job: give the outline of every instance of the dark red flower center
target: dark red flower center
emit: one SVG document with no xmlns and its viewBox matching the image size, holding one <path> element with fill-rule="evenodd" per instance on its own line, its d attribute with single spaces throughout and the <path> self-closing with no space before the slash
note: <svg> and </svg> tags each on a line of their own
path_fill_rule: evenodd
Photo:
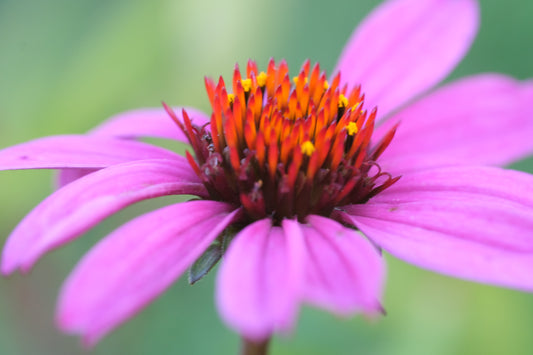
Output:
<svg viewBox="0 0 533 355">
<path fill-rule="evenodd" d="M 269 216 L 278 222 L 285 218 L 297 218 L 302 221 L 309 214 L 329 216 L 334 208 L 345 205 L 363 203 L 398 180 L 381 171 L 376 161 L 394 137 L 395 128 L 391 129 L 376 145 L 371 144 L 376 108 L 369 113 L 363 106 L 364 98 L 360 86 L 349 90 L 346 86 L 340 87 L 340 73 L 329 83 L 317 63 L 310 71 L 310 62 L 306 61 L 297 76 L 290 80 L 287 62 L 281 61 L 278 65 L 271 59 L 266 72 L 258 72 L 255 61 L 248 61 L 245 79 L 236 65 L 232 85 L 232 93 L 228 93 L 223 78 L 216 84 L 209 77 L 204 81 L 213 111 L 210 125 L 202 127 L 194 126 L 184 110 L 182 123 L 171 110 L 167 109 L 187 136 L 194 151 L 194 157 L 187 152 L 187 159 L 206 187 L 212 199 L 223 201 L 242 206 L 251 221 Z"/>
</svg>

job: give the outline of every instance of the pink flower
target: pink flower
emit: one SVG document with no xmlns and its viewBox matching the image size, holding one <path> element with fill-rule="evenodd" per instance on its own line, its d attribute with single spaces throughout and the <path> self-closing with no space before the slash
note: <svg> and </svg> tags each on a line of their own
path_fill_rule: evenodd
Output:
<svg viewBox="0 0 533 355">
<path fill-rule="evenodd" d="M 134 219 L 106 237 L 83 258 L 64 284 L 59 299 L 57 321 L 62 330 L 79 334 L 91 345 L 153 300 L 193 264 L 202 274 L 224 253 L 217 281 L 216 301 L 223 319 L 244 337 L 261 342 L 275 332 L 291 331 L 302 303 L 308 303 L 341 315 L 380 313 L 385 270 L 378 248 L 418 266 L 456 277 L 529 291 L 533 290 L 533 175 L 482 165 L 505 165 L 533 152 L 533 85 L 496 74 L 477 75 L 429 91 L 451 71 L 470 46 L 478 26 L 478 6 L 475 0 L 400 0 L 384 2 L 353 33 L 334 71 L 343 73 L 327 81 L 317 65 L 312 71 L 307 62 L 291 85 L 286 64 L 271 62 L 266 73 L 260 73 L 253 62 L 249 62 L 245 79 L 236 69 L 232 93 L 228 95 L 222 82 L 205 81 L 213 111 L 212 117 L 192 109 L 171 111 L 148 109 L 127 112 L 114 117 L 86 135 L 47 137 L 0 150 L 1 169 L 61 169 L 60 188 L 29 213 L 10 235 L 3 252 L 1 272 L 28 271 L 43 254 L 74 239 L 111 214 L 135 202 L 166 195 L 192 194 L 202 199 L 170 205 Z M 184 158 L 170 151 L 134 140 L 144 135 L 190 142 L 195 154 Z"/>
</svg>

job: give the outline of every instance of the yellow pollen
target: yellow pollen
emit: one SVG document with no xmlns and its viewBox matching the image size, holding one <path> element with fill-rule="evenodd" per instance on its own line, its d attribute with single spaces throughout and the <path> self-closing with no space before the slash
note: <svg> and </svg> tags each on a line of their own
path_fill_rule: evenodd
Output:
<svg viewBox="0 0 533 355">
<path fill-rule="evenodd" d="M 245 92 L 249 92 L 251 89 L 252 82 L 251 79 L 244 79 L 240 81 Z"/>
<path fill-rule="evenodd" d="M 298 83 L 298 76 L 294 76 L 296 77 L 293 77 L 293 81 L 296 86 Z M 304 85 L 307 84 L 308 80 L 307 76 L 306 78 L 305 76 Z"/>
<path fill-rule="evenodd" d="M 356 123 L 354 122 L 349 122 L 345 127 L 348 133 L 348 135 L 352 136 L 358 132 L 358 128 Z"/>
<path fill-rule="evenodd" d="M 267 78 L 267 74 L 264 72 L 260 72 L 257 77 L 257 83 L 260 87 L 264 87 L 266 84 Z"/>
<path fill-rule="evenodd" d="M 342 94 L 340 94 L 339 97 L 338 107 L 340 108 L 344 108 L 348 106 L 348 99 Z"/>
<path fill-rule="evenodd" d="M 327 80 L 325 80 L 323 86 L 324 90 L 327 90 L 329 88 L 329 84 Z"/>
<path fill-rule="evenodd" d="M 231 93 L 227 95 L 228 99 L 228 101 L 231 105 L 234 101 L 235 97 L 235 95 Z"/>
<path fill-rule="evenodd" d="M 312 142 L 310 141 L 305 141 L 301 146 L 302 153 L 310 157 L 315 150 L 315 148 Z"/>
</svg>

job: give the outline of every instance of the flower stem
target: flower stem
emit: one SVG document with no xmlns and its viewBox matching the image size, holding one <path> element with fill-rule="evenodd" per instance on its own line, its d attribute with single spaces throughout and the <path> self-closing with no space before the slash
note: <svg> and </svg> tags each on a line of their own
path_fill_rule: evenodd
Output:
<svg viewBox="0 0 533 355">
<path fill-rule="evenodd" d="M 243 337 L 242 340 L 241 355 L 265 355 L 269 352 L 268 351 L 269 338 L 263 341 L 259 342 L 254 342 L 247 339 Z"/>
</svg>

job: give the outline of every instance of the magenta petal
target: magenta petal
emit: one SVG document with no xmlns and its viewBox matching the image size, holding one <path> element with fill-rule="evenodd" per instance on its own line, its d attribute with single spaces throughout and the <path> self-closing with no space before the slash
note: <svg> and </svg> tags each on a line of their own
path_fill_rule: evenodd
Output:
<svg viewBox="0 0 533 355">
<path fill-rule="evenodd" d="M 166 159 L 175 160 L 178 155 L 168 150 L 147 144 L 139 142 L 81 135 L 64 135 L 60 136 L 53 136 L 37 139 L 0 150 L 0 170 L 54 168 L 101 168 L 129 161 L 149 159 Z"/>
<path fill-rule="evenodd" d="M 165 110 L 164 108 L 145 108 L 125 112 L 115 115 L 91 131 L 90 134 L 100 136 L 122 138 L 129 138 L 150 137 L 174 139 L 187 143 L 189 142 L 181 130 Z M 189 108 L 185 108 L 189 116 L 194 124 L 200 127 L 210 122 L 210 118 L 199 110 Z M 173 108 L 178 119 L 182 120 L 182 108 Z"/>
<path fill-rule="evenodd" d="M 81 334 L 86 344 L 92 345 L 118 325 L 138 312 L 167 288 L 196 260 L 213 241 L 236 217 L 237 211 L 231 212 L 232 206 L 223 203 L 211 201 L 194 201 L 169 206 L 142 216 L 126 224 L 105 238 L 90 251 L 80 262 L 65 282 L 59 297 L 57 319 L 60 327 L 66 331 Z"/>
<path fill-rule="evenodd" d="M 56 189 L 58 189 L 84 176 L 99 170 L 100 169 L 92 169 L 74 168 L 69 169 L 62 169 L 58 171 L 55 179 L 55 183 Z"/>
<path fill-rule="evenodd" d="M 446 165 L 485 165 L 489 164 L 500 165 L 507 164 L 533 153 L 533 83 L 521 83 L 505 76 L 485 74 L 469 78 L 453 83 L 400 111 L 377 130 L 376 135 L 381 137 L 392 125 L 401 122 L 392 143 L 380 158 L 380 165 L 387 171 L 396 173 Z"/>
<path fill-rule="evenodd" d="M 344 227 L 340 224 L 328 218 L 317 216 L 309 216 L 307 220 L 311 226 L 301 225 L 307 247 L 306 274 L 306 281 L 304 291 L 304 299 L 313 304 L 340 315 L 348 315 L 358 311 L 373 314 L 382 310 L 380 303 L 385 277 L 385 269 L 383 261 L 375 247 L 359 233 Z"/>
<path fill-rule="evenodd" d="M 366 96 L 366 107 L 371 108 L 378 106 L 381 116 L 386 115 L 436 84 L 446 77 L 462 58 L 470 46 L 477 32 L 479 12 L 477 2 L 473 0 L 404 0 L 400 1 L 387 1 L 372 12 L 354 32 L 343 51 L 335 70 L 342 72 L 343 81 L 354 85 L 361 84 Z"/>
<path fill-rule="evenodd" d="M 345 206 L 345 218 L 353 223 L 366 235 L 388 252 L 418 266 L 449 275 L 486 283 L 533 291 L 533 235 L 533 176 L 525 173 L 485 167 L 481 168 L 454 168 L 438 169 L 406 175 L 390 188 L 363 205 Z"/>
<path fill-rule="evenodd" d="M 206 195 L 206 190 L 183 157 L 178 160 L 151 160 L 125 163 L 97 171 L 66 186 L 48 197 L 24 218 L 9 237 L 3 250 L 2 265 L 2 272 L 7 275 L 19 267 L 27 271 L 42 254 L 75 238 L 95 225 L 108 216 L 129 205 L 141 200 L 174 194 L 185 194 Z"/>
<path fill-rule="evenodd" d="M 132 139 L 144 137 L 151 137 L 173 139 L 187 143 L 189 141 L 182 131 L 165 110 L 164 108 L 145 108 L 125 112 L 115 115 L 91 131 L 89 135 L 101 137 Z M 61 187 L 89 173 L 95 171 L 95 169 L 63 169 L 58 173 L 57 180 L 57 186 Z M 209 117 L 200 111 L 190 108 L 185 108 L 194 125 L 201 127 L 209 122 Z M 175 114 L 178 119 L 182 121 L 182 108 L 174 108 Z"/>
<path fill-rule="evenodd" d="M 263 219 L 248 226 L 239 233 L 232 242 L 221 266 L 217 280 L 217 292 L 216 296 L 218 307 L 224 320 L 240 334 L 250 339 L 258 341 L 268 338 L 273 332 L 278 331 L 286 332 L 290 330 L 297 315 L 301 284 L 303 279 L 303 237 L 300 230 L 294 226 L 297 222 L 285 220 L 282 227 L 272 227 L 270 219 Z"/>
</svg>

